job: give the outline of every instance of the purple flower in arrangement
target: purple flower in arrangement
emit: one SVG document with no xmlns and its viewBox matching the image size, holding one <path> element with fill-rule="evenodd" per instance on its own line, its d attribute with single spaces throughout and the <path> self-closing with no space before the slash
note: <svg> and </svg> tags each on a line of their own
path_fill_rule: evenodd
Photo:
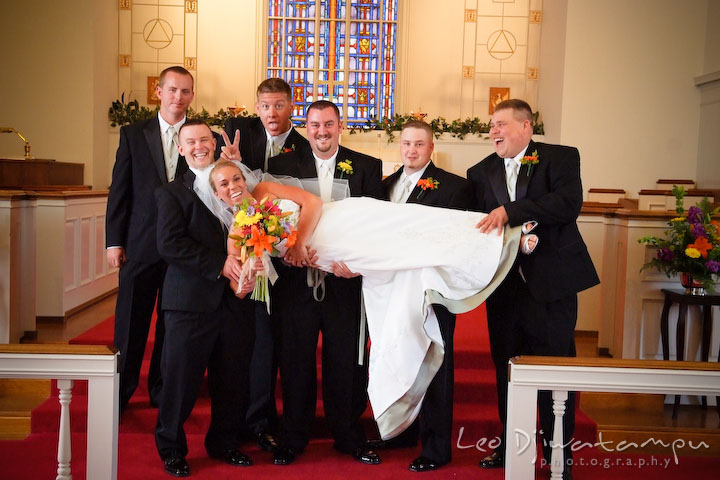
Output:
<svg viewBox="0 0 720 480">
<path fill-rule="evenodd" d="M 249 205 L 247 209 L 247 216 L 249 217 L 253 217 L 251 216 L 255 215 L 255 206 L 251 205 Z"/>
<path fill-rule="evenodd" d="M 695 224 L 691 224 L 691 228 L 692 232 L 694 238 L 705 237 L 707 237 L 706 231 L 704 227 L 701 223 L 697 223 Z"/>
<path fill-rule="evenodd" d="M 657 251 L 657 258 L 662 261 L 669 262 L 673 260 L 674 256 L 673 252 L 669 249 L 669 248 L 665 247 Z"/>
<path fill-rule="evenodd" d="M 713 260 L 708 260 L 710 261 L 706 262 L 705 266 L 709 272 L 713 273 L 717 273 L 720 269 L 720 262 Z"/>
<path fill-rule="evenodd" d="M 694 224 L 700 224 L 702 221 L 702 210 L 696 206 L 691 206 L 688 210 L 688 214 L 687 218 L 689 223 Z"/>
</svg>

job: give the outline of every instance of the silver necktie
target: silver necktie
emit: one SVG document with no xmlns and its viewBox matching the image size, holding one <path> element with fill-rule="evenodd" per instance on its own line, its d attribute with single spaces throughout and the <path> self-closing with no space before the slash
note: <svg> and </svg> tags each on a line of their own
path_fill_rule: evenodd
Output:
<svg viewBox="0 0 720 480">
<path fill-rule="evenodd" d="M 166 131 L 165 145 L 166 161 L 166 170 L 168 181 L 173 181 L 175 176 L 176 170 L 178 153 L 177 146 L 177 133 L 172 125 Z"/>
<path fill-rule="evenodd" d="M 516 186 L 518 174 L 518 163 L 513 159 L 505 159 L 506 177 L 507 188 L 510 200 L 515 202 L 516 198 Z"/>
</svg>

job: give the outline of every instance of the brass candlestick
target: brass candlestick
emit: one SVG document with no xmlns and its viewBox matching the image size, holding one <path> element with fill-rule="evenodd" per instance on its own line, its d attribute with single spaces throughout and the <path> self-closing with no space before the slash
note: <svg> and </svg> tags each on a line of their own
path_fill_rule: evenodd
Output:
<svg viewBox="0 0 720 480">
<path fill-rule="evenodd" d="M 24 158 L 27 160 L 34 158 L 30 156 L 30 145 L 26 138 L 18 131 L 11 127 L 0 127 L 0 133 L 13 133 L 17 135 L 21 139 L 25 142 L 24 149 L 25 155 L 24 153 Z"/>
</svg>

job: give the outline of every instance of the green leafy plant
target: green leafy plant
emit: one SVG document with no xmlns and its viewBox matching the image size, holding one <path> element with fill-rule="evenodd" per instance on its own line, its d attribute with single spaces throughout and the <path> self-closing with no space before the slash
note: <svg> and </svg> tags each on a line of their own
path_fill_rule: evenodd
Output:
<svg viewBox="0 0 720 480">
<path fill-rule="evenodd" d="M 113 101 L 108 112 L 108 116 L 112 127 L 128 125 L 139 121 L 148 119 L 156 115 L 159 110 L 159 105 L 152 109 L 145 106 L 140 106 L 138 100 L 125 101 L 123 92 L 120 99 Z M 244 117 L 257 115 L 249 115 L 247 110 L 242 110 L 236 115 L 229 111 L 222 109 L 214 114 L 210 114 L 203 106 L 200 112 L 196 112 L 190 107 L 187 114 L 188 118 L 198 118 L 204 120 L 208 125 L 213 126 L 223 127 L 227 119 L 234 116 L 240 116 Z"/>
<path fill-rule="evenodd" d="M 477 135 L 488 134 L 490 130 L 490 122 L 483 122 L 477 117 L 462 120 L 458 119 L 448 122 L 443 116 L 428 121 L 437 139 L 445 133 L 462 140 L 466 135 Z M 113 101 L 108 113 L 108 117 L 112 127 L 128 125 L 138 121 L 147 119 L 157 114 L 159 107 L 152 109 L 145 106 L 140 106 L 137 100 L 124 101 L 124 92 L 120 99 Z M 402 131 L 402 126 L 408 121 L 423 118 L 417 115 L 409 114 L 400 115 L 396 113 L 392 118 L 370 119 L 363 125 L 350 126 L 350 134 L 369 131 L 385 131 L 388 137 L 388 143 L 393 142 L 396 132 Z M 188 111 L 188 118 L 198 118 L 202 119 L 211 126 L 223 127 L 227 119 L 234 116 L 253 117 L 257 114 L 249 114 L 247 110 L 243 110 L 236 114 L 228 110 L 221 109 L 213 115 L 203 107 L 200 112 L 195 112 L 191 107 Z M 544 134 L 544 124 L 539 119 L 539 112 L 534 112 L 533 117 L 533 134 Z M 299 122 L 296 126 L 303 127 L 305 122 Z"/>
<path fill-rule="evenodd" d="M 488 134 L 490 130 L 490 123 L 481 121 L 478 117 L 470 118 L 463 120 L 458 119 L 448 122 L 444 117 L 439 117 L 429 121 L 428 123 L 432 129 L 435 137 L 438 138 L 444 134 L 447 133 L 456 138 L 463 139 L 467 135 L 477 135 Z M 385 131 L 388 136 L 388 143 L 392 142 L 395 137 L 395 132 L 401 131 L 404 124 L 410 120 L 415 120 L 420 117 L 411 114 L 401 115 L 396 113 L 392 118 L 385 118 L 381 120 L 374 119 L 370 119 L 363 125 L 350 127 L 350 135 L 359 132 L 373 131 L 380 130 Z M 539 112 L 533 113 L 533 134 L 544 134 L 544 124 L 539 119 Z"/>
<path fill-rule="evenodd" d="M 720 267 L 720 222 L 712 218 L 720 212 L 720 207 L 713 209 L 710 201 L 706 198 L 689 208 L 686 214 L 683 205 L 683 200 L 685 193 L 683 187 L 673 186 L 673 193 L 676 198 L 676 212 L 678 216 L 668 221 L 668 228 L 665 232 L 666 238 L 651 236 L 641 237 L 637 242 L 658 248 L 656 257 L 642 266 L 642 270 L 650 268 L 663 272 L 669 277 L 675 274 L 688 274 L 710 292 L 714 290 L 714 284 L 713 277 L 717 278 L 718 271 Z"/>
<path fill-rule="evenodd" d="M 128 125 L 132 123 L 150 118 L 157 113 L 159 106 L 152 110 L 145 106 L 140 106 L 137 100 L 132 100 L 126 103 L 124 99 L 124 92 L 120 99 L 113 101 L 108 112 L 108 116 L 112 127 Z"/>
</svg>

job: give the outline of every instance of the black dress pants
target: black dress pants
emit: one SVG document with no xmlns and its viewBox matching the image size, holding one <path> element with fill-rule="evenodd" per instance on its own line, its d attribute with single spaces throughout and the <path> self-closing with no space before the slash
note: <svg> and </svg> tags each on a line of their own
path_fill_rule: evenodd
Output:
<svg viewBox="0 0 720 480">
<path fill-rule="evenodd" d="M 228 292 L 216 311 L 203 313 L 167 310 L 166 315 L 166 334 L 162 360 L 164 380 L 155 435 L 156 444 L 162 459 L 170 455 L 187 455 L 188 449 L 183 425 L 191 413 L 202 385 L 206 367 L 208 372 L 208 383 L 211 402 L 211 423 L 205 438 L 205 447 L 209 454 L 216 455 L 230 448 L 237 448 L 245 431 L 245 416 L 247 407 L 249 367 L 254 338 L 254 307 L 251 301 L 240 301 Z"/>
<path fill-rule="evenodd" d="M 274 310 L 272 319 L 280 325 L 281 333 L 280 371 L 283 396 L 283 420 L 281 445 L 299 450 L 304 449 L 309 440 L 310 427 L 314 418 L 317 395 L 316 353 L 319 336 L 322 332 L 322 386 L 325 415 L 337 450 L 348 453 L 365 444 L 366 437 L 359 419 L 367 406 L 367 358 L 363 366 L 357 365 L 360 309 L 360 278 L 344 279 L 328 275 L 325 279 L 325 298 L 320 303 L 313 298 L 312 291 L 307 285 L 306 269 L 281 267 L 277 270 L 280 276 L 272 291 Z"/>
<path fill-rule="evenodd" d="M 572 295 L 553 302 L 540 302 L 533 298 L 516 267 L 514 267 L 499 288 L 491 295 L 486 304 L 491 352 L 496 369 L 496 374 L 499 416 L 503 426 L 502 443 L 498 450 L 504 452 L 506 438 L 508 363 L 509 359 L 517 355 L 563 356 L 576 357 L 574 334 L 577 317 L 577 295 Z M 538 401 L 542 433 L 543 453 L 546 459 L 550 462 L 551 444 L 553 436 L 554 422 L 551 391 L 540 391 Z M 569 392 L 563 423 L 564 441 L 568 444 L 574 432 L 575 420 L 575 392 Z M 565 460 L 572 459 L 572 452 L 569 444 L 564 450 Z"/>
<path fill-rule="evenodd" d="M 164 316 L 157 298 L 162 298 L 162 287 L 167 266 L 163 261 L 150 264 L 128 260 L 119 271 L 119 283 L 115 313 L 114 344 L 119 351 L 120 395 L 120 403 L 121 411 L 126 406 L 138 386 L 141 366 L 147 341 L 153 309 L 157 305 L 157 318 L 154 344 L 148 377 L 148 390 L 152 402 L 157 403 L 162 383 L 160 369 L 160 364 L 164 335 Z"/>
</svg>

